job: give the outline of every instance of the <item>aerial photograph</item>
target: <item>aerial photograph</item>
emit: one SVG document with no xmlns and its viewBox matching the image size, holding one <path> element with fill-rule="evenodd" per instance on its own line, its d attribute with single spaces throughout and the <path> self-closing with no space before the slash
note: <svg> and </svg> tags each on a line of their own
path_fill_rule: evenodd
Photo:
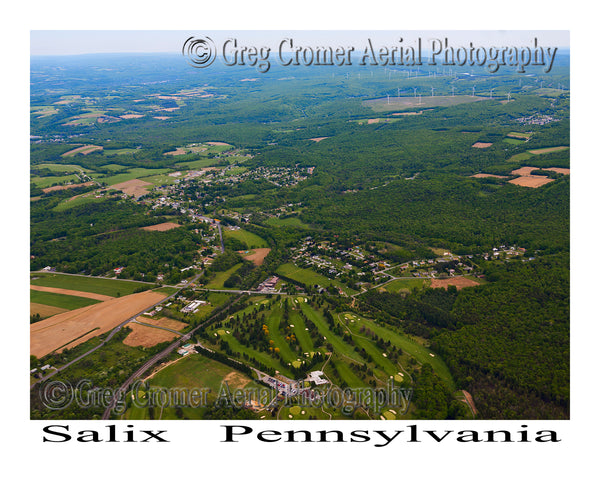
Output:
<svg viewBox="0 0 600 480">
<path fill-rule="evenodd" d="M 570 52 L 568 31 L 146 31 L 163 49 L 108 51 L 94 47 L 124 41 L 132 31 L 32 31 L 30 56 L 29 215 L 30 374 L 29 413 L 31 420 L 256 420 L 353 420 L 568 420 L 570 416 Z M 63 33 L 78 51 L 45 51 L 45 45 L 61 44 Z"/>
</svg>

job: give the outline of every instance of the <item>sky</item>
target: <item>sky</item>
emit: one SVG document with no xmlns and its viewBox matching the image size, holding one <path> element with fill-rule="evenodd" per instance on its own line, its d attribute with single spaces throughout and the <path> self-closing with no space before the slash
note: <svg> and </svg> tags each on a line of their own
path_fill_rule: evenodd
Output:
<svg viewBox="0 0 600 480">
<path fill-rule="evenodd" d="M 30 34 L 30 55 L 69 55 L 99 53 L 179 53 L 186 39 L 192 36 L 209 35 L 217 45 L 232 37 L 249 46 L 270 46 L 276 48 L 284 38 L 293 38 L 296 45 L 345 46 L 357 45 L 362 47 L 369 38 L 383 45 L 397 45 L 402 37 L 404 46 L 414 44 L 417 38 L 421 38 L 425 48 L 433 38 L 440 39 L 448 38 L 450 43 L 456 46 L 468 47 L 472 41 L 475 46 L 533 46 L 534 37 L 538 39 L 538 44 L 550 47 L 569 48 L 569 32 L 565 30 L 554 31 L 544 30 L 503 30 L 467 31 L 447 30 L 443 31 L 423 30 L 339 30 L 335 31 L 299 30 L 222 30 L 218 31 L 212 30 L 32 30 Z"/>
</svg>

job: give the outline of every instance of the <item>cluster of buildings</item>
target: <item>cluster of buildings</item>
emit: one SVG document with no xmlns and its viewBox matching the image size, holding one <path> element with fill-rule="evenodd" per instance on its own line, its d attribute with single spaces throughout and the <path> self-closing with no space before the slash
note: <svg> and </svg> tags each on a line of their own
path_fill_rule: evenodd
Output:
<svg viewBox="0 0 600 480">
<path fill-rule="evenodd" d="M 552 122 L 558 121 L 558 119 L 551 115 L 534 114 L 529 116 L 523 117 L 516 119 L 517 122 L 526 125 L 545 125 Z"/>
<path fill-rule="evenodd" d="M 277 282 L 279 279 L 279 277 L 275 276 L 269 278 L 263 282 L 258 286 L 256 290 L 258 292 L 273 293 L 277 290 L 275 290 L 275 286 Z"/>
<path fill-rule="evenodd" d="M 202 300 L 193 300 L 182 308 L 180 311 L 183 313 L 197 313 L 199 307 L 203 305 L 207 304 L 207 302 Z"/>
</svg>

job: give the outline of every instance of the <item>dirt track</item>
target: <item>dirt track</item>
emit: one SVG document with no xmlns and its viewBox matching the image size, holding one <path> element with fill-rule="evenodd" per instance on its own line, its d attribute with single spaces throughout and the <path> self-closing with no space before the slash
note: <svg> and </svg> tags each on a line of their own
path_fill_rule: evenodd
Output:
<svg viewBox="0 0 600 480">
<path fill-rule="evenodd" d="M 101 303 L 62 313 L 30 325 L 30 354 L 40 358 L 56 350 L 60 352 L 65 348 L 71 348 L 101 334 L 109 331 L 132 316 L 158 302 L 165 297 L 162 293 L 147 291 L 118 298 L 113 298 Z"/>
<path fill-rule="evenodd" d="M 246 260 L 252 261 L 255 265 L 260 266 L 263 262 L 265 257 L 267 256 L 271 249 L 269 248 L 258 248 L 254 249 L 252 253 L 243 257 Z"/>
<path fill-rule="evenodd" d="M 131 322 L 126 326 L 132 331 L 123 341 L 124 345 L 133 346 L 151 347 L 160 343 L 171 340 L 179 336 L 176 334 L 168 331 Z"/>
<path fill-rule="evenodd" d="M 453 278 L 441 279 L 437 279 L 435 278 L 431 280 L 431 288 L 442 288 L 447 289 L 449 285 L 454 285 L 459 290 L 466 287 L 478 286 L 480 284 L 473 280 L 462 277 L 451 277 Z"/>
<path fill-rule="evenodd" d="M 111 186 L 110 188 L 120 190 L 124 193 L 128 195 L 132 195 L 137 198 L 148 193 L 147 187 L 152 186 L 151 183 L 136 179 L 131 180 L 116 184 Z"/>
<path fill-rule="evenodd" d="M 144 227 L 141 227 L 142 230 L 153 231 L 165 231 L 180 227 L 181 227 L 181 225 L 171 222 L 166 222 L 160 224 L 152 225 Z"/>
<path fill-rule="evenodd" d="M 69 189 L 81 187 L 85 186 L 89 186 L 94 184 L 94 182 L 90 181 L 88 181 L 88 182 L 76 184 L 65 185 L 61 185 L 49 187 L 42 189 L 43 192 L 46 193 L 53 191 Z"/>
<path fill-rule="evenodd" d="M 518 178 L 511 180 L 508 182 L 513 184 L 526 187 L 537 188 L 551 182 L 555 180 L 545 176 L 535 175 L 537 176 L 522 176 Z"/>
</svg>

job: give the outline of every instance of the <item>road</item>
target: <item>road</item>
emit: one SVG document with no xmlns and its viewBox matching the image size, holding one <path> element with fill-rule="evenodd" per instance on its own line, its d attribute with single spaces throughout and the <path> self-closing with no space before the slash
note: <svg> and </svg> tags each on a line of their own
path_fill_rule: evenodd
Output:
<svg viewBox="0 0 600 480">
<path fill-rule="evenodd" d="M 221 246 L 221 250 L 223 254 L 225 252 L 224 241 L 222 231 L 222 227 L 220 222 L 217 222 L 218 231 L 219 231 Z"/>
</svg>

